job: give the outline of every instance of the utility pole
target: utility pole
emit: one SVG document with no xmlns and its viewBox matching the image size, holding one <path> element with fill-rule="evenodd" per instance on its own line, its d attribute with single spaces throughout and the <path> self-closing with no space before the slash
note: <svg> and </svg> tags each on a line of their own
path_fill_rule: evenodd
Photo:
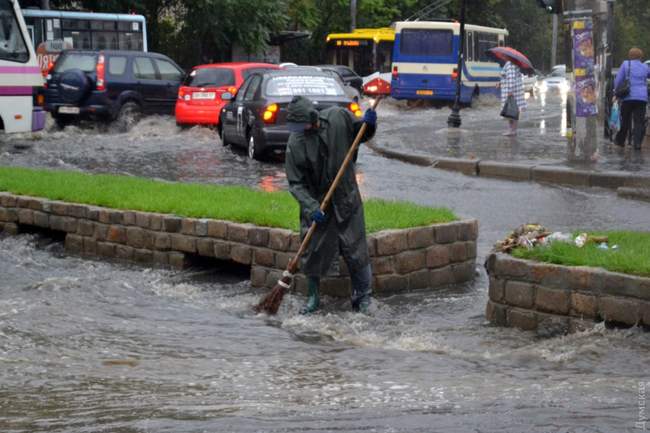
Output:
<svg viewBox="0 0 650 433">
<path fill-rule="evenodd" d="M 350 19 L 351 17 L 350 31 L 354 31 L 356 28 L 357 7 L 357 0 L 350 0 Z"/>
<path fill-rule="evenodd" d="M 558 23 L 559 21 L 558 14 L 552 14 L 552 23 L 553 27 L 552 32 L 552 37 L 551 60 L 551 68 L 557 64 L 557 55 L 558 33 Z"/>
<path fill-rule="evenodd" d="M 457 68 L 458 73 L 457 76 L 455 100 L 450 114 L 447 123 L 449 127 L 457 128 L 461 127 L 460 104 L 464 59 L 465 33 L 465 28 L 466 6 L 467 0 L 461 0 L 460 21 L 460 38 Z"/>
</svg>

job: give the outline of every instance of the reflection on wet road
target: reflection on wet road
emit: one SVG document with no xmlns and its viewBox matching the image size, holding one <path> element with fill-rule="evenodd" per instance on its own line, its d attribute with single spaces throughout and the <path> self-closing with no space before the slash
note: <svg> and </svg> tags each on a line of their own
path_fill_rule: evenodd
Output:
<svg viewBox="0 0 650 433">
<path fill-rule="evenodd" d="M 544 339 L 516 330 L 489 327 L 484 320 L 488 281 L 479 264 L 493 243 L 518 224 L 534 220 L 557 230 L 626 228 L 646 230 L 650 205 L 621 199 L 609 191 L 572 189 L 467 177 L 384 159 L 363 148 L 360 155 L 359 177 L 363 195 L 447 206 L 463 216 L 476 217 L 481 221 L 477 280 L 472 284 L 438 292 L 426 291 L 378 299 L 372 317 L 350 314 L 347 300 L 325 299 L 325 312 L 308 318 L 297 314 L 303 298 L 289 295 L 276 319 L 253 315 L 249 307 L 261 296 L 242 277 L 193 271 L 178 273 L 66 257 L 59 246 L 25 235 L 0 240 L 0 431 L 5 432 L 272 432 L 304 431 L 451 432 L 632 432 L 638 413 L 638 383 L 650 381 L 646 365 L 650 350 L 650 338 L 638 329 L 610 330 L 601 327 L 577 335 Z M 21 136 L 0 141 L 0 164 L 67 168 L 95 172 L 110 172 L 194 182 L 244 184 L 268 190 L 287 188 L 281 162 L 265 163 L 247 161 L 244 153 L 223 148 L 211 129 L 178 130 L 171 118 L 148 118 L 129 134 L 105 133 L 92 128 L 74 128 L 43 134 L 36 140 Z M 411 110 L 391 116 L 387 105 L 377 140 L 403 140 L 404 136 L 391 132 L 410 122 L 429 122 L 429 127 L 442 128 L 448 112 L 443 109 Z M 430 113 L 439 113 L 443 119 L 437 127 Z M 464 110 L 467 123 L 477 114 Z M 549 130 L 554 120 L 544 119 Z"/>
</svg>

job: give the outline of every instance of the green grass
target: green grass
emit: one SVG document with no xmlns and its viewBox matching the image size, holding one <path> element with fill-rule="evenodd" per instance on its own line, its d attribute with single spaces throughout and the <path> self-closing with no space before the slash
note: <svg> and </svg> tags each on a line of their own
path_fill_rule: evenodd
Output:
<svg viewBox="0 0 650 433">
<path fill-rule="evenodd" d="M 643 232 L 612 231 L 608 232 L 588 233 L 591 235 L 608 236 L 609 246 L 618 245 L 618 250 L 608 250 L 598 249 L 596 244 L 590 243 L 581 248 L 571 244 L 560 242 L 554 242 L 546 246 L 537 247 L 530 250 L 518 248 L 513 251 L 514 256 L 522 258 L 563 265 L 600 267 L 611 271 L 642 276 L 650 276 L 650 233 Z"/>
<path fill-rule="evenodd" d="M 298 215 L 298 204 L 288 192 L 264 192 L 245 187 L 165 182 L 133 177 L 113 175 L 93 175 L 68 171 L 41 170 L 12 167 L 0 167 L 0 191 L 112 208 L 136 210 L 172 214 L 189 217 L 218 219 L 255 224 L 261 226 L 287 228 L 295 231 L 299 230 Z M 406 228 L 453 221 L 458 219 L 450 210 L 443 208 L 430 208 L 408 203 L 372 199 L 365 202 L 366 228 L 370 233 L 386 229 Z"/>
</svg>

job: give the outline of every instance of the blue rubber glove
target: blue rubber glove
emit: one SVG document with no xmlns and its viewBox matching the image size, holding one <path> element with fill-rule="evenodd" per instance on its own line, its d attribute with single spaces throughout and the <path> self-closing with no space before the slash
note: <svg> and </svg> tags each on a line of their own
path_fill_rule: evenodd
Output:
<svg viewBox="0 0 650 433">
<path fill-rule="evenodd" d="M 377 115 L 376 111 L 371 109 L 367 109 L 364 115 L 362 120 L 370 126 L 375 126 L 377 121 Z"/>
<path fill-rule="evenodd" d="M 310 217 L 312 222 L 321 223 L 325 221 L 325 214 L 319 209 L 315 211 L 310 215 Z"/>
</svg>

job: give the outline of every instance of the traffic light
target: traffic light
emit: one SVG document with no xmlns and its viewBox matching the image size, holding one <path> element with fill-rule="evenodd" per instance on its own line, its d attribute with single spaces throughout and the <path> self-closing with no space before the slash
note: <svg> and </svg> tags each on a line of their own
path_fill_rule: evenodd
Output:
<svg viewBox="0 0 650 433">
<path fill-rule="evenodd" d="M 537 0 L 539 6 L 544 8 L 548 13 L 555 14 L 561 14 L 563 11 L 563 0 Z"/>
</svg>

